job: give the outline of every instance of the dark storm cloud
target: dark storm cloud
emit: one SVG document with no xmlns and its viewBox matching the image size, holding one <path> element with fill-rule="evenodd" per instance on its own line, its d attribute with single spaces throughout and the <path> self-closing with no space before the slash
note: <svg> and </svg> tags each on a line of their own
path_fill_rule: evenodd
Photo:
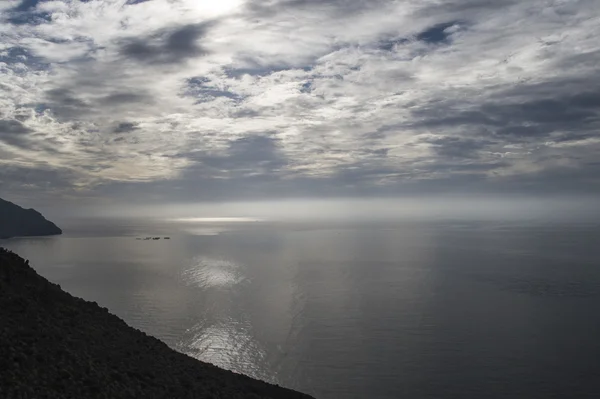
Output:
<svg viewBox="0 0 600 399">
<path fill-rule="evenodd" d="M 193 152 L 179 155 L 195 162 L 195 165 L 184 172 L 185 175 L 196 176 L 204 174 L 208 177 L 216 171 L 220 171 L 229 177 L 239 177 L 260 170 L 262 174 L 269 175 L 275 174 L 279 169 L 287 164 L 287 161 L 279 149 L 277 139 L 269 136 L 249 136 L 232 141 L 226 153 L 222 155 L 213 155 L 200 151 Z"/>
<path fill-rule="evenodd" d="M 45 101 L 37 105 L 36 108 L 40 110 L 49 110 L 57 116 L 65 118 L 77 117 L 77 116 L 90 111 L 90 105 L 77 97 L 76 93 L 69 89 L 63 88 L 57 88 L 46 91 Z"/>
<path fill-rule="evenodd" d="M 520 103 L 506 104 L 486 104 L 482 106 L 481 111 L 501 121 L 505 121 L 522 124 L 529 122 L 556 128 L 569 127 L 574 127 L 585 128 L 591 123 L 597 122 L 600 109 L 600 93 L 584 93 L 562 98 L 548 98 L 534 99 Z"/>
<path fill-rule="evenodd" d="M 16 120 L 0 120 L 0 134 L 12 135 L 15 134 L 19 135 L 20 134 L 25 134 L 31 132 L 31 130 L 23 125 L 20 121 Z"/>
<path fill-rule="evenodd" d="M 63 88 L 57 88 L 46 91 L 44 102 L 33 105 L 38 113 L 48 110 L 56 117 L 61 120 L 77 120 L 84 116 L 98 111 L 104 108 L 109 107 L 131 106 L 135 104 L 147 105 L 155 103 L 154 98 L 149 94 L 142 92 L 136 92 L 118 91 L 94 99 L 84 100 L 79 98 L 80 87 L 70 88 L 67 87 Z M 103 88 L 100 85 L 99 89 Z"/>
<path fill-rule="evenodd" d="M 249 137 L 241 138 L 234 141 L 230 144 L 229 155 L 230 159 L 237 163 L 239 167 L 251 168 L 256 167 L 261 167 L 272 171 L 286 164 L 286 161 L 280 152 L 278 145 L 277 140 L 272 137 L 266 136 L 251 136 Z"/>
<path fill-rule="evenodd" d="M 509 166 L 507 162 L 497 161 L 487 163 L 471 162 L 465 162 L 445 163 L 441 162 L 427 166 L 423 169 L 428 172 L 438 172 L 442 171 L 446 173 L 453 173 L 457 172 L 461 173 L 468 172 L 474 178 L 477 174 L 484 176 L 483 172 L 487 172 L 504 167 Z"/>
<path fill-rule="evenodd" d="M 117 125 L 113 131 L 115 133 L 125 133 L 134 131 L 139 129 L 138 124 L 136 123 L 126 122 L 122 122 Z"/>
<path fill-rule="evenodd" d="M 189 25 L 161 31 L 149 37 L 129 39 L 123 42 L 121 46 L 120 52 L 125 56 L 140 62 L 149 63 L 180 63 L 192 58 L 204 55 L 206 52 L 199 43 L 200 39 L 206 35 L 213 23 L 203 23 L 199 24 Z"/>
<path fill-rule="evenodd" d="M 49 99 L 54 103 L 59 104 L 63 106 L 82 108 L 86 107 L 86 103 L 83 101 L 75 97 L 75 94 L 71 90 L 67 89 L 62 89 L 52 89 L 46 92 Z"/>
<path fill-rule="evenodd" d="M 1 141 L 7 144 L 19 147 L 25 147 L 27 144 L 27 135 L 33 132 L 32 130 L 23 125 L 20 121 L 12 119 L 0 119 L 0 141 Z"/>
<path fill-rule="evenodd" d="M 480 103 L 473 104 L 463 101 L 442 101 L 431 106 L 426 106 L 412 112 L 417 119 L 416 126 L 441 129 L 464 126 L 481 127 L 487 128 L 477 130 L 510 142 L 522 140 L 545 140 L 552 136 L 562 140 L 574 140 L 588 137 L 592 133 L 596 133 L 600 127 L 600 90 L 570 94 L 555 92 L 553 97 L 534 98 L 534 90 L 541 90 L 537 86 L 528 91 L 527 85 L 515 90 L 508 91 Z M 515 98 L 517 93 L 529 93 L 526 98 Z"/>
<path fill-rule="evenodd" d="M 287 0 L 252 0 L 247 3 L 246 7 L 253 17 L 269 17 L 279 13 L 292 13 L 303 10 L 322 10 L 329 11 L 338 15 L 347 15 L 359 13 L 371 9 L 375 9 L 390 2 L 386 0 Z"/>
<path fill-rule="evenodd" d="M 476 152 L 491 145 L 497 144 L 497 142 L 484 139 L 477 139 L 460 137 L 444 136 L 445 137 L 425 138 L 420 141 L 430 144 L 439 156 L 444 158 L 459 159 L 474 159 L 478 157 Z M 441 167 L 443 170 L 443 164 Z"/>
<path fill-rule="evenodd" d="M 453 14 L 463 17 L 467 14 L 475 13 L 485 11 L 485 12 L 501 10 L 513 5 L 519 4 L 520 0 L 450 0 L 442 2 L 438 2 L 432 5 L 427 6 L 418 11 L 418 15 L 427 16 L 442 14 Z"/>
<path fill-rule="evenodd" d="M 135 103 L 150 103 L 154 102 L 152 97 L 143 93 L 120 92 L 116 92 L 103 97 L 99 101 L 100 104 L 107 105 L 125 105 Z"/>
<path fill-rule="evenodd" d="M 52 167 L 42 162 L 38 164 L 26 167 L 11 165 L 3 165 L 0 169 L 0 191 L 4 193 L 10 193 L 11 198 L 25 204 L 37 201 L 48 200 L 56 200 L 57 196 L 63 196 L 69 193 L 74 188 L 73 183 L 77 180 L 77 176 L 71 169 Z M 45 202 L 46 207 L 49 202 Z"/>
<path fill-rule="evenodd" d="M 42 189 L 48 186 L 61 187 L 65 187 L 70 184 L 69 173 L 63 170 L 60 171 L 50 168 L 46 165 L 41 164 L 34 167 L 25 167 L 9 166 L 0 168 L 0 184 L 5 188 L 11 188 L 10 181 L 25 183 L 32 189 L 31 184 L 40 186 Z M 15 184 L 15 186 L 23 187 L 23 184 Z"/>
<path fill-rule="evenodd" d="M 0 119 L 0 143 L 4 143 L 24 150 L 37 151 L 57 156 L 61 156 L 60 149 L 61 141 L 51 135 L 49 135 L 42 131 L 37 131 L 24 125 L 21 120 L 25 121 L 31 118 L 27 115 L 15 116 L 15 119 Z"/>
<path fill-rule="evenodd" d="M 512 192 L 538 195 L 543 194 L 570 193 L 591 194 L 600 195 L 600 163 L 587 162 L 576 168 L 550 167 L 533 174 L 525 174 L 513 176 L 509 179 L 498 181 L 483 187 L 482 188 L 490 192 Z"/>
<path fill-rule="evenodd" d="M 180 200 L 210 200 L 227 198 L 232 199 L 239 199 L 239 193 L 244 192 L 244 198 L 263 198 L 274 195 L 281 196 L 306 193 L 309 189 L 331 190 L 329 182 L 316 179 L 300 179 L 296 181 L 284 181 L 280 169 L 289 163 L 281 152 L 277 137 L 266 134 L 237 139 L 230 142 L 226 151 L 219 156 L 200 150 L 177 154 L 174 158 L 185 158 L 193 163 L 180 172 L 178 177 L 173 179 L 134 184 L 124 183 L 107 184 L 99 186 L 98 190 L 104 195 L 126 196 L 130 194 L 136 196 L 146 193 L 150 196 L 154 192 L 168 192 Z"/>
</svg>

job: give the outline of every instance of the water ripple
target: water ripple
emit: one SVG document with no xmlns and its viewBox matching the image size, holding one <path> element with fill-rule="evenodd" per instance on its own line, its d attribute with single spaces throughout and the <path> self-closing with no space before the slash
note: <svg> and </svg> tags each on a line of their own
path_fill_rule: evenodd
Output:
<svg viewBox="0 0 600 399">
<path fill-rule="evenodd" d="M 229 370 L 272 382 L 277 382 L 275 378 L 264 365 L 266 355 L 264 350 L 252 334 L 250 325 L 247 321 L 239 320 L 226 320 L 208 325 L 201 322 L 186 332 L 186 338 L 178 343 L 179 350 L 193 357 Z"/>
<path fill-rule="evenodd" d="M 227 288 L 238 284 L 244 281 L 245 277 L 242 272 L 240 266 L 236 263 L 227 260 L 211 258 L 203 256 L 198 256 L 193 259 L 189 267 L 183 271 L 182 276 L 186 284 L 205 288 L 216 287 Z"/>
</svg>

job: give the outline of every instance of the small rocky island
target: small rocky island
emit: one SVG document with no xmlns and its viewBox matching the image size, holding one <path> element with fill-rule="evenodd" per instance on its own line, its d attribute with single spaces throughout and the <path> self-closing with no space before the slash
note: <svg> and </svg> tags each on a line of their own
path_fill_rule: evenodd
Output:
<svg viewBox="0 0 600 399">
<path fill-rule="evenodd" d="M 25 209 L 13 203 L 0 198 L 0 239 L 14 237 L 55 235 L 62 234 L 62 230 L 53 223 L 49 221 L 37 211 L 33 209 Z"/>
<path fill-rule="evenodd" d="M 0 398 L 166 398 L 173 399 L 196 398 L 271 398 L 310 399 L 310 396 L 233 373 L 199 361 L 171 349 L 161 341 L 129 326 L 122 320 L 96 304 L 72 296 L 36 273 L 26 260 L 7 250 L 0 248 Z"/>
</svg>

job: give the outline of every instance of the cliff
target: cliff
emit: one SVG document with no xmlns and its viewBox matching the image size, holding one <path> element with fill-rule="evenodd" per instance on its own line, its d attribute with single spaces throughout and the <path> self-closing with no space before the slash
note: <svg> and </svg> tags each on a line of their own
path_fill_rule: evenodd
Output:
<svg viewBox="0 0 600 399">
<path fill-rule="evenodd" d="M 13 203 L 0 198 L 0 238 L 7 238 L 21 236 L 41 236 L 62 234 L 62 230 L 53 223 L 44 218 L 40 213 L 33 209 L 25 209 Z"/>
<path fill-rule="evenodd" d="M 129 326 L 122 320 L 96 304 L 72 296 L 37 274 L 26 261 L 10 251 L 0 248 L 0 397 L 5 398 L 182 398 L 271 398 L 310 399 L 310 396 L 259 381 L 221 369 L 172 350 L 165 343 Z"/>
</svg>

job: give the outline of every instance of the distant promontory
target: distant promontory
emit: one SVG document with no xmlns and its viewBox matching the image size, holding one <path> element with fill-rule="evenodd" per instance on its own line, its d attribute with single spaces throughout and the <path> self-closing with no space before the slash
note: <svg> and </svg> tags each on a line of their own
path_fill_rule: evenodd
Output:
<svg viewBox="0 0 600 399">
<path fill-rule="evenodd" d="M 0 198 L 0 239 L 5 238 L 31 236 L 45 236 L 62 234 L 62 230 L 53 223 L 47 220 L 44 216 L 34 209 L 25 209 L 13 203 Z"/>
</svg>

